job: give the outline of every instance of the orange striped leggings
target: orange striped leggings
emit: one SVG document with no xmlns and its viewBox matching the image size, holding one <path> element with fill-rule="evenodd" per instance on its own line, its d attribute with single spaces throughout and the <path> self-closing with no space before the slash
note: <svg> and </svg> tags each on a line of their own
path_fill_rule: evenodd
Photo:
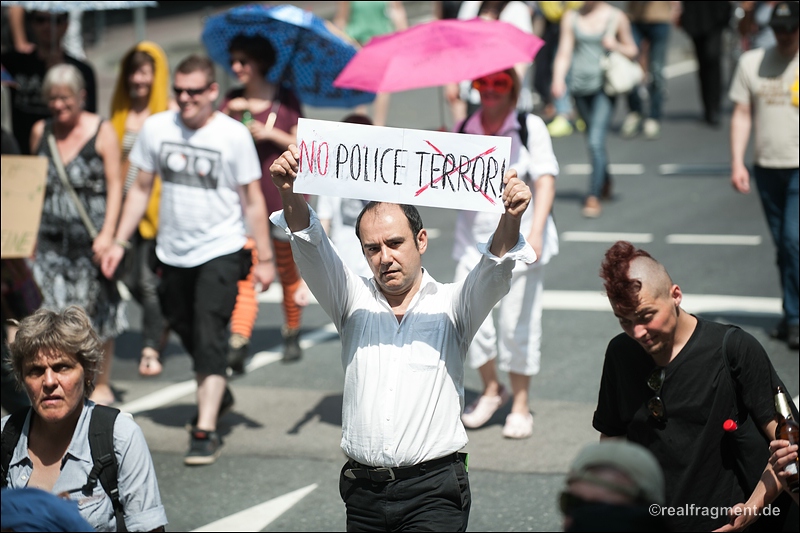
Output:
<svg viewBox="0 0 800 533">
<path fill-rule="evenodd" d="M 273 239 L 274 253 L 277 270 L 283 290 L 283 309 L 285 326 L 289 329 L 299 329 L 301 324 L 302 308 L 295 303 L 295 294 L 301 284 L 301 277 L 293 259 L 290 243 Z M 249 237 L 245 248 L 252 250 L 253 264 L 247 278 L 238 282 L 238 293 L 234 310 L 231 319 L 231 333 L 237 333 L 249 339 L 252 335 L 252 331 L 258 314 L 258 304 L 255 291 L 253 270 L 258 261 L 258 256 L 253 239 Z"/>
</svg>

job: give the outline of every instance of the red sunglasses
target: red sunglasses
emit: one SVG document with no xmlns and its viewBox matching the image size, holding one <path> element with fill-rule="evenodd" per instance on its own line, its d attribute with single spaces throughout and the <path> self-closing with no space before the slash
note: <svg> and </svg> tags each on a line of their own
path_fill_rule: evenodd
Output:
<svg viewBox="0 0 800 533">
<path fill-rule="evenodd" d="M 504 72 L 490 76 L 477 79 L 472 82 L 472 86 L 479 91 L 482 92 L 490 90 L 500 94 L 506 94 L 510 92 L 513 86 L 513 81 L 510 75 Z"/>
</svg>

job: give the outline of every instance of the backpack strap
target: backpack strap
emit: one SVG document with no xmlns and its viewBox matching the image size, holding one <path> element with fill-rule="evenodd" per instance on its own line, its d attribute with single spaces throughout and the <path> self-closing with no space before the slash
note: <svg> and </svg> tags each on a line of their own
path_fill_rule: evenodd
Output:
<svg viewBox="0 0 800 533">
<path fill-rule="evenodd" d="M 118 491 L 118 466 L 114 449 L 114 440 L 113 433 L 115 421 L 120 411 L 118 409 L 100 405 L 96 405 L 93 410 L 89 428 L 89 442 L 93 463 L 93 467 L 83 488 L 84 493 L 91 493 L 99 480 L 104 490 L 111 499 L 114 510 L 117 527 L 117 531 L 127 531 L 124 520 L 124 512 Z"/>
<path fill-rule="evenodd" d="M 2 456 L 0 459 L 2 462 L 2 488 L 8 487 L 8 475 L 11 459 L 22 432 L 22 428 L 30 408 L 24 408 L 12 414 L 6 423 L 3 429 L 0 444 Z"/>
<path fill-rule="evenodd" d="M 528 128 L 527 124 L 528 112 L 524 111 L 519 111 L 517 117 L 520 128 L 519 132 L 521 141 L 523 146 L 528 150 Z"/>
<path fill-rule="evenodd" d="M 742 329 L 737 326 L 729 325 L 723 338 L 722 347 L 722 356 L 725 369 L 725 379 L 733 395 L 736 409 L 737 424 L 742 424 L 747 417 L 747 410 L 740 395 L 731 370 L 727 346 L 731 335 L 736 331 Z"/>
</svg>

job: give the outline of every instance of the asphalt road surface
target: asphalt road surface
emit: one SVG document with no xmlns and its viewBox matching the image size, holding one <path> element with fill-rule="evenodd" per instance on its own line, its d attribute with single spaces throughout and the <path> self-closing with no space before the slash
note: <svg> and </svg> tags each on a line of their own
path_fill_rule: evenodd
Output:
<svg viewBox="0 0 800 533">
<path fill-rule="evenodd" d="M 798 395 L 798 354 L 767 335 L 780 316 L 780 295 L 774 248 L 756 194 L 739 195 L 730 187 L 726 168 L 729 160 L 727 119 L 718 130 L 700 123 L 699 92 L 686 38 L 676 33 L 670 49 L 668 90 L 661 140 L 622 140 L 617 133 L 626 105 L 620 100 L 608 146 L 614 179 L 614 197 L 598 220 L 582 219 L 579 207 L 588 185 L 588 155 L 582 134 L 553 140 L 561 168 L 554 211 L 562 250 L 549 265 L 546 278 L 541 372 L 533 378 L 531 406 L 535 422 L 533 438 L 521 441 L 502 439 L 501 430 L 508 407 L 500 411 L 485 428 L 469 431 L 470 473 L 473 501 L 470 531 L 557 531 L 562 527 L 556 499 L 570 461 L 582 446 L 599 438 L 591 426 L 606 343 L 621 330 L 603 296 L 598 271 L 604 251 L 619 238 L 633 241 L 663 262 L 686 296 L 683 307 L 706 318 L 738 324 L 764 344 L 793 398 Z M 230 382 L 237 404 L 219 423 L 225 444 L 220 459 L 211 466 L 190 468 L 182 465 L 189 438 L 183 426 L 196 410 L 190 360 L 174 337 L 167 350 L 163 375 L 142 379 L 136 372 L 140 340 L 140 310 L 130 304 L 131 330 L 120 337 L 112 377 L 123 409 L 132 412 L 146 435 L 155 463 L 170 530 L 251 531 L 345 531 L 345 515 L 337 484 L 344 457 L 339 447 L 343 375 L 337 337 L 324 313 L 315 303 L 306 308 L 303 318 L 303 360 L 293 365 L 280 363 L 280 298 L 277 285 L 263 295 L 252 344 L 249 372 Z M 389 117 L 390 126 L 436 130 L 449 120 L 437 89 L 425 89 L 392 95 Z M 455 213 L 449 210 L 422 208 L 423 220 L 433 237 L 423 263 L 438 281 L 452 281 L 455 263 L 450 257 Z M 108 77 L 111 61 L 99 49 L 89 53 L 102 76 Z M 308 117 L 339 120 L 347 110 L 305 109 Z M 480 382 L 476 371 L 467 371 L 467 402 L 479 395 Z M 176 43 L 168 50 L 181 56 L 198 45 Z M 153 23 L 147 31 L 158 32 L 160 26 Z"/>
</svg>

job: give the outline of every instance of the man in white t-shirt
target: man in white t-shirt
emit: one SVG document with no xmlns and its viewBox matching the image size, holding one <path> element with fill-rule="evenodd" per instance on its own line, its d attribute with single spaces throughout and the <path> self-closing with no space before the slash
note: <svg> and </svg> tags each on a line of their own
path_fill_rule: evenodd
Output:
<svg viewBox="0 0 800 533">
<path fill-rule="evenodd" d="M 251 250 L 244 250 L 248 230 L 255 240 L 259 260 L 254 270 L 254 278 L 265 291 L 275 277 L 265 202 L 260 188 L 261 168 L 249 130 L 238 121 L 215 111 L 214 103 L 220 92 L 215 80 L 213 64 L 208 58 L 192 55 L 182 61 L 176 69 L 173 88 L 180 110 L 163 112 L 147 118 L 130 154 L 130 162 L 141 170 L 127 197 L 116 235 L 116 243 L 103 259 L 102 268 L 107 278 L 113 275 L 123 255 L 128 240 L 145 212 L 155 173 L 161 177 L 162 185 L 156 253 L 161 266 L 159 294 L 164 315 L 193 359 L 197 383 L 198 416 L 192 421 L 190 447 L 185 459 L 187 465 L 212 464 L 220 454 L 221 441 L 216 426 L 219 415 L 234 403 L 226 384 L 227 327 L 235 304 L 238 281 L 246 277 L 252 264 Z"/>
<path fill-rule="evenodd" d="M 729 96 L 735 104 L 731 122 L 731 150 L 732 166 L 731 181 L 734 188 L 741 193 L 750 193 L 750 176 L 744 161 L 752 124 L 755 124 L 754 176 L 765 214 L 777 251 L 777 259 L 783 293 L 783 319 L 771 335 L 787 341 L 790 349 L 797 350 L 800 344 L 798 324 L 800 320 L 798 286 L 800 276 L 798 214 L 798 170 L 800 166 L 800 124 L 798 118 L 798 99 L 799 69 L 798 54 L 800 39 L 798 1 L 775 3 L 770 23 L 776 38 L 776 45 L 765 49 L 754 49 L 741 55 Z"/>
</svg>

